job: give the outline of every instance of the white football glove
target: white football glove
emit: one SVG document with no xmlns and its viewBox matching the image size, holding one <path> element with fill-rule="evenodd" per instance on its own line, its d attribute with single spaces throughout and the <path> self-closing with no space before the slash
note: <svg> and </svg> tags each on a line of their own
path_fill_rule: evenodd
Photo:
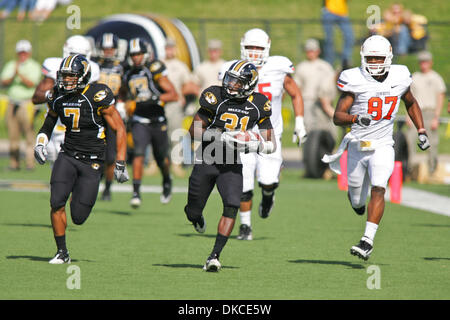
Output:
<svg viewBox="0 0 450 320">
<path fill-rule="evenodd" d="M 304 125 L 304 121 L 302 116 L 297 116 L 295 119 L 295 124 L 293 137 L 292 139 L 293 143 L 295 143 L 300 147 L 302 143 L 306 142 L 307 138 L 307 135 L 306 130 Z"/>
<path fill-rule="evenodd" d="M 36 139 L 36 144 L 34 148 L 34 156 L 37 162 L 42 165 L 46 162 L 46 160 L 48 153 L 46 147 L 46 146 L 48 142 L 48 137 L 43 133 L 39 133 Z"/>
<path fill-rule="evenodd" d="M 127 167 L 126 166 L 125 161 L 116 161 L 115 167 L 114 170 L 114 174 L 115 178 L 119 183 L 123 183 L 129 180 L 129 176 L 127 171 Z"/>
<path fill-rule="evenodd" d="M 419 142 L 418 145 L 421 150 L 424 151 L 430 147 L 430 144 L 429 139 L 426 133 L 422 132 L 423 133 L 419 133 L 418 138 Z"/>
<path fill-rule="evenodd" d="M 249 141 L 244 141 L 235 137 L 238 135 L 243 133 L 240 131 L 227 131 L 221 134 L 221 139 L 228 147 L 228 148 L 236 150 L 240 152 L 257 152 L 260 144 L 260 140 L 258 139 L 256 134 L 250 131 L 248 133 L 251 138 Z"/>
</svg>

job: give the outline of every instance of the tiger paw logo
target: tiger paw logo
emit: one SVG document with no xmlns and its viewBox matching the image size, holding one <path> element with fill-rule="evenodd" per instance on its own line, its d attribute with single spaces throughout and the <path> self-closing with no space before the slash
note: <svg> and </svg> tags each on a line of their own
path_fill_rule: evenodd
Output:
<svg viewBox="0 0 450 320">
<path fill-rule="evenodd" d="M 102 90 L 98 92 L 94 95 L 94 100 L 95 102 L 99 102 L 106 98 L 107 94 L 105 90 Z"/>
<path fill-rule="evenodd" d="M 214 94 L 210 92 L 206 92 L 204 95 L 205 99 L 209 104 L 213 105 L 217 103 L 217 99 Z"/>
<path fill-rule="evenodd" d="M 271 110 L 271 105 L 270 100 L 268 100 L 263 107 L 264 111 L 268 111 L 267 112 Z"/>
<path fill-rule="evenodd" d="M 92 163 L 91 166 L 94 170 L 99 170 L 100 166 L 100 164 L 96 163 Z"/>
</svg>

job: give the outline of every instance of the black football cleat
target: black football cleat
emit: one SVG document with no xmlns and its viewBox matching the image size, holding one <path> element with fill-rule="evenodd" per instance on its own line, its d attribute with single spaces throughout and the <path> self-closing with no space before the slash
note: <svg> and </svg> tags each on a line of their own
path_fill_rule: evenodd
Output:
<svg viewBox="0 0 450 320">
<path fill-rule="evenodd" d="M 363 237 L 357 245 L 351 247 L 350 252 L 351 254 L 360 258 L 366 261 L 368 260 L 373 250 L 373 245 L 369 243 L 367 238 Z"/>
<path fill-rule="evenodd" d="M 250 226 L 245 224 L 241 224 L 239 230 L 239 234 L 236 238 L 239 240 L 251 240 L 253 239 L 252 234 L 252 230 Z"/>
</svg>

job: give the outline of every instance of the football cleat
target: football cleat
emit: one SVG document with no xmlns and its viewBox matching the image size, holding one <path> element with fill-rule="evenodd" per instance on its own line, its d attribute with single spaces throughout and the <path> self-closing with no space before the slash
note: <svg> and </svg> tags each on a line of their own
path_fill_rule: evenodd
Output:
<svg viewBox="0 0 450 320">
<path fill-rule="evenodd" d="M 362 259 L 366 261 L 368 260 L 373 250 L 373 245 L 368 242 L 372 242 L 368 239 L 369 238 L 363 237 L 357 245 L 351 247 L 350 252 L 353 255 L 357 256 Z"/>
<path fill-rule="evenodd" d="M 363 207 L 357 208 L 352 207 L 355 212 L 359 215 L 363 215 L 365 212 L 366 207 L 364 205 Z"/>
<path fill-rule="evenodd" d="M 259 208 L 258 212 L 261 218 L 267 218 L 270 214 L 273 208 L 274 204 L 275 197 L 274 196 L 272 197 L 263 197 L 263 198 L 259 206 Z"/>
<path fill-rule="evenodd" d="M 197 232 L 200 233 L 204 233 L 206 230 L 206 221 L 204 219 L 203 214 L 198 221 L 193 222 L 194 227 Z"/>
<path fill-rule="evenodd" d="M 250 226 L 245 224 L 241 224 L 243 225 L 240 225 L 239 234 L 236 238 L 239 240 L 251 240 L 253 239 L 252 234 L 252 230 Z"/>
<path fill-rule="evenodd" d="M 163 184 L 163 192 L 161 196 L 160 197 L 160 202 L 164 204 L 166 204 L 170 202 L 172 194 L 172 184 L 171 182 L 167 182 Z"/>
<path fill-rule="evenodd" d="M 71 262 L 70 256 L 68 251 L 58 250 L 54 258 L 53 258 L 48 262 L 51 264 L 62 264 L 66 263 L 70 264 Z"/>
<path fill-rule="evenodd" d="M 110 191 L 104 191 L 101 197 L 101 200 L 104 201 L 111 201 L 111 195 Z"/>
<path fill-rule="evenodd" d="M 216 255 L 208 257 L 208 258 L 204 266 L 203 265 L 203 270 L 207 271 L 208 272 L 217 272 L 221 269 L 221 265 Z"/>
<path fill-rule="evenodd" d="M 140 196 L 136 193 L 134 193 L 132 199 L 131 197 L 130 203 L 131 207 L 135 209 L 139 208 L 141 204 L 141 200 Z"/>
</svg>

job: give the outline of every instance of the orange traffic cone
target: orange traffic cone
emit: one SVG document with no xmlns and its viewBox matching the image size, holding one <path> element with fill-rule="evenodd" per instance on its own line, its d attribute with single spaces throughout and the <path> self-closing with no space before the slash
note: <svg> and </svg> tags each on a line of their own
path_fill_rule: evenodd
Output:
<svg viewBox="0 0 450 320">
<path fill-rule="evenodd" d="M 395 161 L 394 165 L 394 169 L 389 181 L 390 193 L 390 201 L 394 203 L 401 203 L 402 195 L 402 184 L 403 180 L 402 163 L 399 161 Z"/>
<path fill-rule="evenodd" d="M 340 158 L 340 162 L 341 174 L 340 173 L 337 177 L 338 185 L 338 189 L 347 191 L 348 189 L 347 169 L 347 150 L 345 150 L 341 156 Z"/>
</svg>

